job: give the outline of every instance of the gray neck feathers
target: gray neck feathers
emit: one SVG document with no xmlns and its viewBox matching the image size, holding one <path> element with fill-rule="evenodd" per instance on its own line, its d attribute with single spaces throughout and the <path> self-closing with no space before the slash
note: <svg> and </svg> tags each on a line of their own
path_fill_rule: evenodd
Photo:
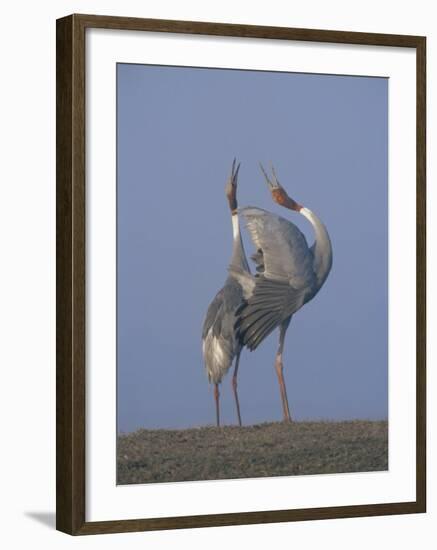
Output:
<svg viewBox="0 0 437 550">
<path fill-rule="evenodd" d="M 330 271 L 332 264 L 332 248 L 330 238 L 325 226 L 315 214 L 307 208 L 302 208 L 299 212 L 309 220 L 313 227 L 315 234 L 315 240 L 314 244 L 311 248 L 314 258 L 314 270 L 316 274 L 319 288 L 323 285 Z"/>
<path fill-rule="evenodd" d="M 232 214 L 233 239 L 233 243 L 232 254 L 230 265 L 231 266 L 242 269 L 249 272 L 249 268 L 245 253 L 240 231 L 239 224 L 239 219 L 238 214 Z"/>
</svg>

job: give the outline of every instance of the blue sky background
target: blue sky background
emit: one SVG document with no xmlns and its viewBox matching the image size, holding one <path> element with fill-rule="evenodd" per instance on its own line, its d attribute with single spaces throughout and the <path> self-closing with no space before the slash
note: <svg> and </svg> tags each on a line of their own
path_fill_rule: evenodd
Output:
<svg viewBox="0 0 437 550">
<path fill-rule="evenodd" d="M 208 305 L 225 280 L 232 242 L 232 229 L 224 188 L 234 155 L 240 160 L 239 205 L 257 205 L 289 218 L 301 228 L 311 245 L 314 237 L 307 219 L 273 204 L 257 163 L 274 163 L 280 180 L 292 197 L 315 212 L 326 223 L 333 245 L 334 261 L 331 273 L 320 293 L 294 316 L 287 334 L 284 356 L 285 376 L 292 416 L 297 420 L 320 419 L 387 418 L 388 289 L 387 285 L 388 207 L 388 80 L 376 78 L 117 64 L 118 225 L 117 248 L 117 397 L 118 431 L 128 432 L 140 428 L 181 428 L 215 423 L 213 391 L 208 384 L 201 356 L 201 328 Z M 282 419 L 280 395 L 273 365 L 277 342 L 276 331 L 254 352 L 243 351 L 239 373 L 239 392 L 243 424 Z M 236 423 L 230 372 L 221 386 L 222 423 Z M 254 248 L 247 234 L 243 236 L 248 257 Z"/>
</svg>

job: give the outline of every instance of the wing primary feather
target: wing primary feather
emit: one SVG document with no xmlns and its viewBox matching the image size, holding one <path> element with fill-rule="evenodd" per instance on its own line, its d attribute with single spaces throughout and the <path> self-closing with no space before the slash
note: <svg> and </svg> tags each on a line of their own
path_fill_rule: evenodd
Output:
<svg viewBox="0 0 437 550">
<path fill-rule="evenodd" d="M 277 318 L 273 317 L 270 321 L 260 328 L 260 330 L 249 338 L 248 339 L 246 345 L 251 351 L 255 350 L 259 345 L 278 325 Z"/>
<path fill-rule="evenodd" d="M 262 274 L 256 284 L 254 294 L 243 304 L 237 309 L 235 326 L 238 333 L 239 342 L 247 347 L 253 351 L 273 330 L 294 313 L 303 305 L 305 298 L 305 290 L 297 290 L 287 283 L 276 281 L 271 281 L 267 279 Z"/>
</svg>

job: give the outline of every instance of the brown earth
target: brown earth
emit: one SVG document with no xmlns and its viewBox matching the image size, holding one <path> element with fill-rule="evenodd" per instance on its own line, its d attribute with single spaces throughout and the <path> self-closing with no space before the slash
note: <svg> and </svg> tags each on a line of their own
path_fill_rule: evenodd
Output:
<svg viewBox="0 0 437 550">
<path fill-rule="evenodd" d="M 178 430 L 141 430 L 119 436 L 117 450 L 117 484 L 125 484 L 260 477 L 375 471 L 388 470 L 388 426 L 386 421 L 346 421 L 342 422 L 318 422 L 268 423 L 244 427 L 228 426 L 217 428 L 212 426 Z"/>
</svg>

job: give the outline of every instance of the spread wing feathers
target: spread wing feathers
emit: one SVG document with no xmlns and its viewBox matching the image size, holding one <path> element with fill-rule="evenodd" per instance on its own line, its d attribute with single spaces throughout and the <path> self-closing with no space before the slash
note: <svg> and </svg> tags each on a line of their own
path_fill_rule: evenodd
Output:
<svg viewBox="0 0 437 550">
<path fill-rule="evenodd" d="M 258 265 L 259 272 L 263 272 L 266 278 L 290 283 L 294 288 L 298 289 L 304 286 L 314 277 L 313 266 L 313 255 L 302 232 L 291 222 L 279 216 L 259 208 L 247 207 L 240 210 L 253 241 L 258 251 L 253 258 Z"/>
<path fill-rule="evenodd" d="M 277 327 L 303 305 L 308 292 L 306 288 L 302 289 L 295 289 L 286 282 L 272 281 L 262 275 L 257 278 L 254 294 L 236 310 L 237 319 L 235 329 L 241 345 L 245 345 L 252 351 Z"/>
<path fill-rule="evenodd" d="M 257 250 L 252 258 L 257 265 L 258 275 L 254 278 L 255 286 L 252 293 L 236 311 L 237 319 L 235 327 L 240 343 L 253 350 L 277 327 L 297 311 L 311 295 L 316 283 L 316 279 L 313 267 L 313 254 L 300 230 L 291 222 L 281 217 L 259 208 L 249 207 L 240 210 Z"/>
</svg>

